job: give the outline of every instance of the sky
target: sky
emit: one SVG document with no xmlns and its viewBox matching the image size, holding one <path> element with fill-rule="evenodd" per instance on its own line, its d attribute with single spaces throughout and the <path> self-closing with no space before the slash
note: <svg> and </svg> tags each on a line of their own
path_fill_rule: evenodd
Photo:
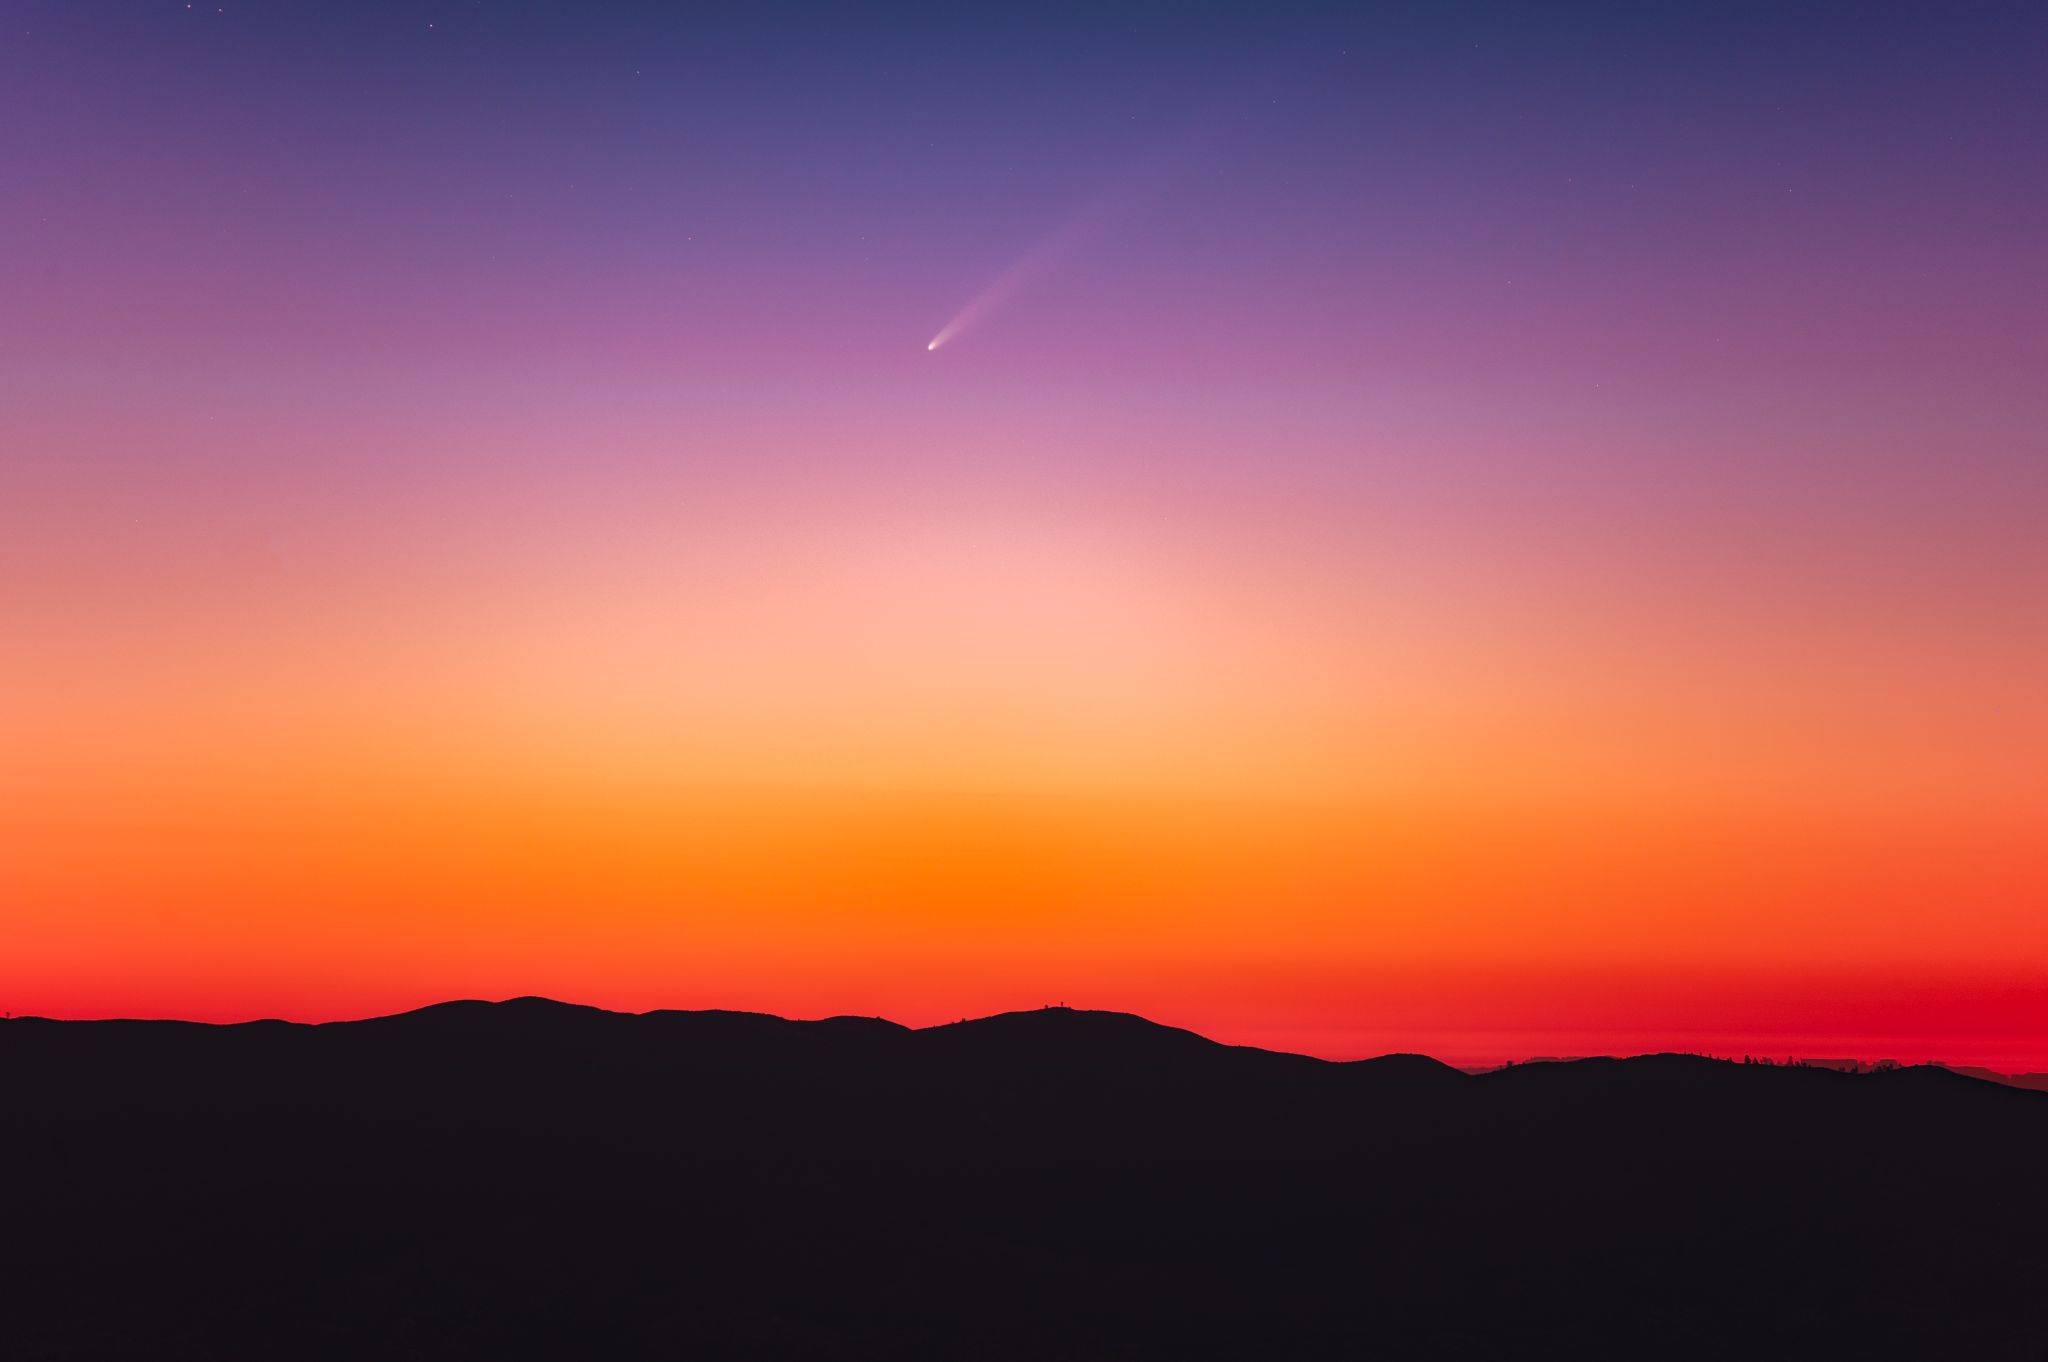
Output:
<svg viewBox="0 0 2048 1362">
<path fill-rule="evenodd" d="M 17 1015 L 343 1019 L 472 995 L 941 1021 L 1052 1002 L 1135 1011 L 1227 1040 L 1343 1057 L 1419 1049 L 1456 1062 L 1658 1049 L 2048 1065 L 2048 103 L 2048 11 L 2037 5 L 827 5 L 7 3 L 0 27 L 0 1006 Z"/>
</svg>

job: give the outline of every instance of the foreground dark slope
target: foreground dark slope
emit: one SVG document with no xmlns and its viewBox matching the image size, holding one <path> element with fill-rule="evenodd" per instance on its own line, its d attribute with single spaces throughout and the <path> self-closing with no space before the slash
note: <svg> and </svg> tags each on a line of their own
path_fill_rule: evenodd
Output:
<svg viewBox="0 0 2048 1362">
<path fill-rule="evenodd" d="M 349 1025 L 0 1022 L 4 1201 L 0 1201 L 0 1354 L 13 1358 L 549 1357 L 1056 1358 L 1347 1356 L 1390 1358 L 2048 1358 L 2048 1098 L 1926 1068 L 1865 1075 L 1731 1065 L 1677 1056 L 1525 1066 L 1474 1078 L 1412 1056 L 1341 1065 L 1220 1045 L 1128 1016 L 1047 1010 L 918 1031 L 864 1018 L 805 1023 L 728 1012 L 625 1015 L 522 999 L 458 1004 Z"/>
</svg>

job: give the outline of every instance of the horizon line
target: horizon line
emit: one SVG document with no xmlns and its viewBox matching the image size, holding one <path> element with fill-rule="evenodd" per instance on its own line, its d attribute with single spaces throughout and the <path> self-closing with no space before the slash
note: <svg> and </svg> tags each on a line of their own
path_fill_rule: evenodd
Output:
<svg viewBox="0 0 2048 1362">
<path fill-rule="evenodd" d="M 394 1020 L 441 1008 L 468 1005 L 496 1008 L 521 1003 L 543 1003 L 554 1007 L 636 1019 L 663 1014 L 749 1016 L 802 1025 L 849 1020 L 881 1023 L 914 1033 L 1041 1012 L 1061 1012 L 1130 1018 L 1160 1029 L 1184 1033 L 1221 1047 L 1281 1055 L 1332 1064 L 1362 1063 L 1391 1057 L 1419 1056 L 1471 1075 L 1524 1065 L 1681 1056 L 1724 1063 L 1819 1068 L 1858 1073 L 1883 1068 L 1927 1067 L 2020 1079 L 2048 1077 L 2048 1073 L 1933 1058 L 1905 1062 L 1889 1057 L 1746 1052 L 1741 1054 L 1670 1048 L 1566 1054 L 1530 1054 L 1485 1064 L 1457 1064 L 1419 1050 L 1393 1050 L 1346 1059 L 1221 1040 L 1194 1029 L 1121 1009 L 1076 1007 L 1060 1002 L 1004 1010 L 918 1026 L 876 1014 L 842 1012 L 798 1017 L 751 1009 L 723 1007 L 658 1007 L 638 1011 L 570 1001 L 541 994 L 519 994 L 501 998 L 459 997 L 441 999 L 392 1012 L 304 1021 L 274 1016 L 258 1016 L 229 1020 L 207 1020 L 189 1017 L 124 1015 L 59 1017 L 42 1014 L 3 1014 L 0 1021 L 33 1021 L 60 1024 L 164 1024 L 224 1028 L 265 1025 L 317 1028 Z"/>
</svg>

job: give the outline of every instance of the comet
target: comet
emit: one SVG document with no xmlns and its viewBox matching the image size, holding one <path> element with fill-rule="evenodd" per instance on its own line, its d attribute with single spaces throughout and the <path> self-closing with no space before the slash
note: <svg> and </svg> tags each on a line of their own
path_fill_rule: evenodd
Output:
<svg viewBox="0 0 2048 1362">
<path fill-rule="evenodd" d="M 1158 158 L 1114 188 L 1099 195 L 1027 250 L 1021 257 L 965 303 L 925 346 L 932 353 L 964 336 L 1019 292 L 1059 265 L 1076 250 L 1104 233 L 1150 196 L 1181 157 L 1177 151 Z"/>
</svg>

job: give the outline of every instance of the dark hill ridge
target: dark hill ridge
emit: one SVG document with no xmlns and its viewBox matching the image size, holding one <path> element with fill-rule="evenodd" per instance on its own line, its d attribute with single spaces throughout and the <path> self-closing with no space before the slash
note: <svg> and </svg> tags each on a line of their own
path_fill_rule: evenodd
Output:
<svg viewBox="0 0 2048 1362">
<path fill-rule="evenodd" d="M 630 1014 L 531 995 L 496 1001 L 473 999 L 450 1000 L 387 1016 L 322 1023 L 296 1023 L 273 1019 L 221 1024 L 123 1018 L 59 1023 L 38 1016 L 11 1019 L 24 1027 L 60 1025 L 71 1028 L 162 1028 L 222 1030 L 373 1027 L 406 1030 L 430 1027 L 444 1034 L 496 1035 L 537 1033 L 619 1037 L 623 1023 L 668 1027 L 675 1036 L 787 1036 L 830 1031 L 930 1037 L 943 1046 L 963 1045 L 990 1057 L 1009 1049 L 1044 1057 L 1063 1055 L 1099 1059 L 1153 1046 L 1155 1056 L 1223 1051 L 1271 1057 L 1297 1064 L 1369 1065 L 1389 1072 L 1404 1067 L 1413 1075 L 1478 1076 L 1574 1064 L 1600 1065 L 1658 1060 L 1726 1063 L 1694 1055 L 1642 1055 L 1626 1061 L 1609 1056 L 1532 1060 L 1495 1068 L 1462 1071 L 1420 1054 L 1391 1054 L 1362 1060 L 1334 1061 L 1213 1041 L 1199 1034 L 1127 1013 L 1053 1006 L 1009 1012 L 916 1029 L 878 1017 L 838 1016 L 812 1020 L 787 1019 L 773 1014 L 718 1009 L 663 1009 Z M 1902 1070 L 1935 1071 L 2031 1090 L 2048 1089 L 2048 1074 L 2007 1074 L 1980 1067 L 1940 1064 L 1873 1067 L 1842 1061 L 1817 1061 L 1806 1067 L 1866 1077 Z"/>
<path fill-rule="evenodd" d="M 872 1017 L 840 1016 L 809 1021 L 720 1009 L 619 1012 L 532 995 L 499 1001 L 455 1000 L 364 1020 L 308 1024 L 270 1020 L 225 1024 L 129 1020 L 57 1023 L 41 1018 L 14 1018 L 17 1027 L 63 1026 L 70 1036 L 58 1046 L 120 1037 L 123 1045 L 156 1044 L 209 1032 L 273 1035 L 302 1030 L 355 1040 L 372 1033 L 430 1043 L 465 1042 L 491 1048 L 509 1041 L 537 1045 L 547 1052 L 601 1046 L 605 1060 L 660 1056 L 677 1063 L 714 1059 L 725 1064 L 863 1049 L 874 1058 L 910 1062 L 946 1060 L 999 1071 L 1018 1065 L 1047 1076 L 1101 1074 L 1124 1082 L 1136 1077 L 1131 1066 L 1142 1066 L 1152 1081 L 1171 1075 L 1190 1079 L 1282 1073 L 1303 1083 L 1366 1083 L 1447 1092 L 1471 1077 L 1515 1087 L 1538 1082 L 1560 1094 L 1603 1082 L 1652 1092 L 1663 1087 L 1658 1075 L 1680 1072 L 1679 1089 L 1773 1082 L 1753 1074 L 1775 1067 L 1738 1065 L 1689 1054 L 1532 1061 L 1473 1073 L 1412 1053 L 1341 1062 L 1220 1042 L 1128 1013 L 1049 1006 L 915 1029 Z M 1937 1075 L 2039 1090 L 2029 1077 L 1931 1065 L 1857 1070 L 1780 1066 L 1784 1072 L 1894 1083 L 1929 1081 Z M 1598 1077 L 1618 1065 L 1626 1077 Z"/>
<path fill-rule="evenodd" d="M 867 1017 L 800 1021 L 721 1010 L 618 1013 L 531 998 L 454 1002 L 369 1021 L 337 1023 L 1 1022 L 0 1353 L 10 1358 L 698 1357 L 824 1358 L 1978 1358 L 2041 1362 L 2048 1356 L 2048 1097 L 1927 1068 L 1858 1073 L 1734 1064 L 1679 1055 L 1532 1064 L 1471 1076 L 1417 1055 L 1338 1063 L 1229 1045 L 1123 1014 L 1046 1008 L 915 1030 Z"/>
</svg>

